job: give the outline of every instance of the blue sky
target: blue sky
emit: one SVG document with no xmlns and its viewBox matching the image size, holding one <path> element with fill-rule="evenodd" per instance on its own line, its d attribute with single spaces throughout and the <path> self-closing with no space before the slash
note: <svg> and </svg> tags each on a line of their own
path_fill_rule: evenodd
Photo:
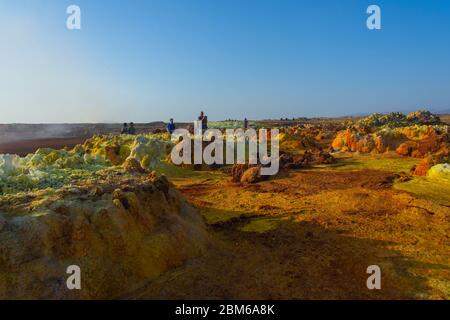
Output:
<svg viewBox="0 0 450 320">
<path fill-rule="evenodd" d="M 52 1 L 48 0 L 0 1 L 0 123 L 35 122 L 147 122 L 172 118 L 179 121 L 191 121 L 202 109 L 213 120 L 248 117 L 254 119 L 307 116 L 329 116 L 425 108 L 436 109 L 450 109 L 450 0 L 425 1 L 411 0 L 370 1 L 360 0 L 325 1 L 299 0 L 131 0 L 127 1 L 93 0 Z M 366 8 L 371 4 L 380 5 L 382 12 L 382 30 L 371 31 L 366 28 Z M 82 29 L 77 31 L 66 30 L 66 7 L 71 4 L 80 5 Z"/>
</svg>

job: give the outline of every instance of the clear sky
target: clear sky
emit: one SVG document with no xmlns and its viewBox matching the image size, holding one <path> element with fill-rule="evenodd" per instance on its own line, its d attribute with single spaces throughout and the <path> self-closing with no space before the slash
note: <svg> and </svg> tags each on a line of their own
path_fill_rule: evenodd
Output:
<svg viewBox="0 0 450 320">
<path fill-rule="evenodd" d="M 0 123 L 23 122 L 149 122 L 174 117 L 176 121 L 189 121 L 203 109 L 211 120 L 246 117 L 253 119 L 306 116 L 329 116 L 426 108 L 435 109 L 450 109 L 450 0 L 390 0 L 386 1 L 344 0 L 145 0 L 114 1 L 110 0 L 0 0 Z M 382 11 L 382 30 L 371 31 L 366 28 L 366 10 L 369 4 L 378 4 Z M 70 31 L 66 29 L 66 9 L 72 3 L 81 7 L 82 30 Z"/>
</svg>

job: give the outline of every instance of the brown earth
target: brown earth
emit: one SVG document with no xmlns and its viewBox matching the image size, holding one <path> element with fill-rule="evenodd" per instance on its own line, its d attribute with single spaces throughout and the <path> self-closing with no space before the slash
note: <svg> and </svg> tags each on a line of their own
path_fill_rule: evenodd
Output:
<svg viewBox="0 0 450 320">
<path fill-rule="evenodd" d="M 6 142 L 0 143 L 0 154 L 16 154 L 21 156 L 25 156 L 30 153 L 34 153 L 37 149 L 42 148 L 48 148 L 61 149 L 66 147 L 71 148 L 78 144 L 81 144 L 88 138 L 84 137 L 69 137 L 67 138 L 56 138 L 34 139 L 16 141 L 10 142 Z"/>
<path fill-rule="evenodd" d="M 247 186 L 224 179 L 175 179 L 175 183 L 184 195 L 200 209 L 208 222 L 209 231 L 216 240 L 205 255 L 188 262 L 183 266 L 167 273 L 126 298 L 147 299 L 355 299 L 448 299 L 450 295 L 450 253 L 446 249 L 450 245 L 449 230 L 450 208 L 425 200 L 421 200 L 407 193 L 395 190 L 391 186 L 395 176 L 389 172 L 370 170 L 341 172 L 312 170 L 308 171 L 293 171 L 281 177 Z M 367 267 L 374 264 L 379 265 L 382 271 L 382 290 L 367 290 Z"/>
<path fill-rule="evenodd" d="M 439 115 L 439 116 L 442 122 L 443 121 L 445 123 L 450 125 L 450 114 L 447 114 L 443 115 Z"/>
</svg>

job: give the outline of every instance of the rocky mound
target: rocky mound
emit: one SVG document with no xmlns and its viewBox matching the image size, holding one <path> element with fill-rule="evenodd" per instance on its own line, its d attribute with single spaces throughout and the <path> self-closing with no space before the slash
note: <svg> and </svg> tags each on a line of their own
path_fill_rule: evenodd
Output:
<svg viewBox="0 0 450 320">
<path fill-rule="evenodd" d="M 179 266 L 188 259 L 201 254 L 207 241 L 207 236 L 202 219 L 194 208 L 171 185 L 164 176 L 159 178 L 154 174 L 148 175 L 130 176 L 126 177 L 106 175 L 104 180 L 88 181 L 54 191 L 43 190 L 33 193 L 4 196 L 0 197 L 0 299 L 93 299 L 116 298 L 140 287 L 170 269 Z M 69 290 L 65 284 L 70 275 L 65 272 L 70 265 L 79 266 L 81 271 L 81 290 Z"/>
<path fill-rule="evenodd" d="M 406 118 L 409 123 L 424 125 L 434 125 L 441 124 L 441 120 L 438 115 L 433 114 L 429 111 L 425 110 L 420 110 L 418 111 L 412 112 L 407 115 Z"/>
<path fill-rule="evenodd" d="M 252 165 L 247 163 L 245 164 L 236 164 L 232 166 L 229 173 L 231 176 L 231 181 L 237 183 L 242 183 L 244 184 L 260 182 L 269 178 L 268 176 L 261 176 L 260 172 L 261 168 L 261 165 Z"/>
<path fill-rule="evenodd" d="M 431 154 L 440 154 L 445 156 L 449 154 L 449 141 L 448 126 L 411 126 L 392 129 L 386 128 L 377 131 L 373 133 L 365 133 L 361 132 L 356 129 L 349 129 L 339 132 L 331 145 L 334 150 L 370 153 L 370 152 L 381 153 L 389 151 L 395 151 L 400 155 L 421 158 L 425 157 Z"/>
<path fill-rule="evenodd" d="M 291 133 L 286 132 L 282 132 L 278 135 L 279 143 L 280 150 L 285 151 L 305 150 L 308 149 L 318 148 L 319 144 L 315 140 L 314 138 L 305 134 L 301 134 L 301 131 L 297 132 Z"/>
<path fill-rule="evenodd" d="M 248 169 L 242 174 L 240 181 L 242 183 L 255 183 L 261 181 L 268 177 L 261 176 L 260 171 L 261 167 L 260 166 L 256 166 Z"/>
<path fill-rule="evenodd" d="M 444 163 L 442 164 L 438 164 L 430 168 L 430 169 L 427 174 L 430 178 L 450 180 L 450 164 L 448 163 Z"/>
<path fill-rule="evenodd" d="M 306 150 L 304 154 L 299 154 L 295 155 L 287 153 L 282 153 L 280 156 L 280 168 L 287 169 L 298 169 L 308 167 L 314 165 L 327 164 L 331 164 L 336 162 L 335 158 L 329 153 L 325 151 L 321 150 L 314 150 L 310 151 Z"/>
<path fill-rule="evenodd" d="M 421 110 L 412 112 L 407 115 L 403 114 L 399 112 L 393 112 L 386 114 L 380 114 L 378 113 L 372 114 L 358 121 L 357 125 L 364 127 L 383 127 L 394 128 L 410 126 L 415 125 L 437 125 L 442 124 L 440 118 L 436 115 L 426 110 Z"/>
<path fill-rule="evenodd" d="M 119 135 L 97 136 L 87 140 L 83 145 L 77 148 L 82 152 L 103 159 L 114 165 L 122 165 L 128 158 L 133 158 L 140 162 L 142 167 L 147 168 L 153 168 L 163 159 L 168 155 L 173 145 L 170 141 L 170 136 L 166 133 L 161 134 L 131 135 Z"/>
<path fill-rule="evenodd" d="M 435 163 L 434 159 L 431 157 L 427 157 L 423 159 L 422 159 L 419 164 L 418 164 L 411 169 L 411 173 L 414 175 L 419 176 L 426 176 L 426 175 L 428 171 Z"/>
<path fill-rule="evenodd" d="M 321 149 L 329 145 L 330 141 L 334 138 L 336 131 L 343 129 L 343 128 L 330 124 L 324 125 L 317 124 L 319 125 L 302 125 L 291 127 L 286 127 L 280 128 L 280 132 L 278 136 L 280 148 L 281 151 L 290 152 L 296 152 L 303 150 Z"/>
<path fill-rule="evenodd" d="M 166 134 L 158 135 L 145 134 L 147 135 L 111 135 L 95 136 L 89 139 L 82 145 L 75 146 L 72 150 L 43 148 L 39 149 L 35 152 L 24 157 L 20 157 L 16 155 L 0 155 L 0 195 L 10 193 L 48 188 L 59 188 L 74 181 L 91 177 L 101 170 L 110 169 L 121 169 L 142 172 L 140 168 L 145 169 L 155 169 L 167 156 L 172 146 Z"/>
<path fill-rule="evenodd" d="M 252 166 L 248 164 L 236 164 L 232 166 L 231 171 L 230 173 L 232 178 L 231 177 L 232 182 L 240 182 L 243 174 L 247 170 Z"/>
</svg>

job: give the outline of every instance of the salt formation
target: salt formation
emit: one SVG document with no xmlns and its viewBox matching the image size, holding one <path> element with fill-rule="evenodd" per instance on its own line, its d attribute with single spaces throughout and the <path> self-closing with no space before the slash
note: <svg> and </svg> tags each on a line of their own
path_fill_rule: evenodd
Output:
<svg viewBox="0 0 450 320">
<path fill-rule="evenodd" d="M 388 128 L 392 128 L 405 127 L 413 125 L 437 125 L 442 124 L 439 116 L 435 115 L 430 112 L 426 110 L 417 110 L 419 111 L 412 112 L 407 115 L 405 115 L 399 112 L 392 112 L 387 114 L 383 114 L 375 113 L 368 116 L 358 121 L 359 126 L 377 127 Z"/>
<path fill-rule="evenodd" d="M 433 178 L 449 180 L 450 182 L 450 164 L 446 163 L 442 163 L 444 164 L 438 164 L 430 168 L 430 169 L 427 174 L 428 177 Z"/>
<path fill-rule="evenodd" d="M 290 151 L 305 150 L 309 149 L 318 148 L 318 144 L 312 137 L 295 132 L 296 133 L 281 132 L 278 136 L 279 141 L 280 145 L 280 150 L 285 151 Z"/>
<path fill-rule="evenodd" d="M 152 168 L 156 166 L 160 161 L 162 159 L 167 155 L 170 150 L 172 145 L 164 141 L 158 139 L 141 136 L 137 136 L 134 141 L 130 147 L 130 153 L 128 158 L 133 158 L 139 161 L 144 168 Z"/>
<path fill-rule="evenodd" d="M 135 136 L 129 135 L 116 136 L 112 135 L 95 136 L 87 141 L 82 145 L 78 145 L 71 150 L 55 150 L 47 148 L 38 149 L 35 153 L 22 157 L 11 155 L 0 155 L 0 195 L 4 194 L 48 188 L 59 188 L 75 181 L 89 177 L 96 174 L 96 172 L 110 168 L 120 170 L 127 159 L 136 159 L 144 169 L 151 169 L 156 168 L 169 152 L 172 145 L 165 134 L 154 135 L 153 134 Z"/>
<path fill-rule="evenodd" d="M 16 172 L 16 171 L 20 166 L 19 161 L 19 157 L 15 155 L 4 154 L 0 154 L 0 176 L 4 176 L 9 175 Z"/>
<path fill-rule="evenodd" d="M 179 266 L 188 259 L 203 253 L 208 238 L 201 216 L 171 185 L 164 176 L 158 177 L 154 173 L 132 177 L 106 176 L 105 180 L 87 181 L 49 193 L 41 191 L 24 195 L 3 196 L 0 202 L 0 299 L 92 299 L 117 298 L 139 288 L 168 270 Z M 81 271 L 81 290 L 69 290 L 66 285 L 66 268 L 71 265 L 79 266 Z"/>
<path fill-rule="evenodd" d="M 397 128 L 393 129 L 389 128 L 384 128 L 372 133 L 361 132 L 354 128 L 349 128 L 346 130 L 338 132 L 334 140 L 331 145 L 334 150 L 349 151 L 357 151 L 365 153 L 374 152 L 379 153 L 383 153 L 387 151 L 395 151 L 400 155 L 422 158 L 430 154 L 434 154 L 449 155 L 449 144 L 448 126 L 422 126 L 416 125 L 414 126 Z"/>
<path fill-rule="evenodd" d="M 445 156 L 449 154 L 450 139 L 449 136 L 449 126 L 442 123 L 439 117 L 428 111 L 420 110 L 406 115 L 397 112 L 386 114 L 373 114 L 360 120 L 354 125 L 350 126 L 346 129 L 338 132 L 332 144 L 334 150 L 383 153 L 387 151 L 393 151 L 402 156 L 410 156 L 420 158 L 433 154 L 441 155 Z"/>
</svg>

